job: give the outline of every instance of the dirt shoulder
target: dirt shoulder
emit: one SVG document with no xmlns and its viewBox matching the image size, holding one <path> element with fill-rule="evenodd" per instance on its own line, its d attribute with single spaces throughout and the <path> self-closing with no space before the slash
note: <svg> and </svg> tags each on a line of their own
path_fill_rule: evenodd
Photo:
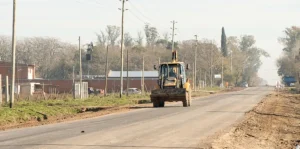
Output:
<svg viewBox="0 0 300 149">
<path fill-rule="evenodd" d="M 300 140 L 300 95 L 294 94 L 284 91 L 283 91 L 278 94 L 274 93 L 268 96 L 252 110 L 247 113 L 246 114 L 244 119 L 233 127 L 228 130 L 224 130 L 223 132 L 219 132 L 214 136 L 209 138 L 200 144 L 207 146 L 204 148 L 221 149 L 259 148 L 264 149 L 264 148 L 285 149 L 292 149 L 296 147 Z"/>
</svg>

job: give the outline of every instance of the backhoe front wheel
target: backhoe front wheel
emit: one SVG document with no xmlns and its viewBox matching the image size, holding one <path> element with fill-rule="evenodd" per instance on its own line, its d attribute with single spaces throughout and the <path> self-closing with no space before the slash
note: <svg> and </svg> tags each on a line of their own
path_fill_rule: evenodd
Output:
<svg viewBox="0 0 300 149">
<path fill-rule="evenodd" d="M 165 102 L 164 101 L 160 101 L 159 103 L 159 107 L 164 107 L 165 106 Z"/>
<path fill-rule="evenodd" d="M 183 107 L 188 107 L 188 100 L 181 101 L 183 102 Z"/>
<path fill-rule="evenodd" d="M 165 102 L 163 101 L 154 101 L 153 103 L 153 107 L 157 108 L 158 107 L 164 107 L 165 106 Z"/>
<path fill-rule="evenodd" d="M 153 107 L 155 108 L 159 107 L 159 102 L 157 101 L 153 101 Z"/>
</svg>

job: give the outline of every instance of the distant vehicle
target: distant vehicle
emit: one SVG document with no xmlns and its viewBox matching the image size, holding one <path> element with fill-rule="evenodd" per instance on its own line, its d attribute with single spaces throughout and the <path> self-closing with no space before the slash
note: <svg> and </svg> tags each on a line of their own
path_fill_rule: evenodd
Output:
<svg viewBox="0 0 300 149">
<path fill-rule="evenodd" d="M 89 87 L 88 89 L 88 93 L 89 95 L 92 94 L 98 95 L 99 94 L 104 94 L 104 90 L 100 89 L 94 89 L 93 87 Z"/>
<path fill-rule="evenodd" d="M 290 87 L 292 84 L 292 83 L 296 83 L 296 80 L 294 76 L 284 76 L 283 78 L 283 82 L 284 82 L 286 86 Z"/>
<path fill-rule="evenodd" d="M 135 88 L 128 88 L 128 94 L 141 94 L 141 91 L 139 89 Z M 127 92 L 127 90 L 125 90 L 124 89 L 123 94 L 126 94 Z"/>
<path fill-rule="evenodd" d="M 242 83 L 241 87 L 245 87 L 248 88 L 249 86 L 247 82 L 243 82 L 245 83 Z"/>
</svg>

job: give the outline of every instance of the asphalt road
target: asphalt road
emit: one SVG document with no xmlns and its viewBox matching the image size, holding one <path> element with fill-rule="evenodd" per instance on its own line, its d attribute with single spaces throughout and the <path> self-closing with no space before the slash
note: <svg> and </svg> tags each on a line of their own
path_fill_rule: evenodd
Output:
<svg viewBox="0 0 300 149">
<path fill-rule="evenodd" d="M 250 110 L 266 95 L 271 92 L 271 88 L 262 87 L 260 88 L 249 88 L 242 91 L 207 97 L 193 100 L 192 107 L 182 107 L 182 103 L 168 105 L 164 108 L 145 108 L 119 114 L 113 114 L 96 118 L 84 120 L 36 127 L 30 128 L 18 129 L 0 132 L 0 148 L 3 149 L 28 149 L 67 149 L 71 148 L 78 149 L 109 149 L 113 148 L 128 149 L 134 148 L 141 149 L 147 148 L 152 149 L 166 149 L 193 148 L 198 147 L 200 140 L 235 123 L 239 119 L 243 117 L 244 113 Z"/>
</svg>

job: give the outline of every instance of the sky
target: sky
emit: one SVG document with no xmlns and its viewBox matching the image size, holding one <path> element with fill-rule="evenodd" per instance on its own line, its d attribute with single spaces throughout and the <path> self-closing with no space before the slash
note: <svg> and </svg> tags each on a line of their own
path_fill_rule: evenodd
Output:
<svg viewBox="0 0 300 149">
<path fill-rule="evenodd" d="M 136 37 L 138 31 L 143 31 L 144 24 L 147 23 L 158 28 L 158 30 L 161 35 L 166 32 L 171 33 L 170 29 L 172 20 L 177 21 L 176 28 L 177 27 L 175 40 L 188 40 L 194 38 L 195 33 L 201 38 L 203 38 L 215 40 L 220 47 L 221 33 L 221 29 L 224 25 L 227 37 L 232 36 L 251 35 L 255 36 L 257 47 L 261 48 L 268 52 L 271 56 L 270 58 L 262 58 L 263 65 L 259 71 L 259 76 L 267 80 L 269 84 L 275 84 L 279 79 L 277 73 L 276 60 L 281 54 L 283 46 L 278 42 L 278 38 L 284 36 L 284 28 L 300 25 L 300 0 L 128 0 L 124 6 L 128 9 L 125 13 L 125 31 L 130 33 Z M 121 12 L 118 8 L 122 7 L 120 0 L 17 0 L 17 26 L 16 30 L 17 38 L 37 36 L 48 37 L 54 37 L 74 44 L 78 42 L 78 36 L 81 36 L 82 43 L 89 43 L 97 40 L 96 33 L 104 30 L 107 25 L 115 25 L 120 26 L 121 22 Z M 12 0 L 0 0 L 0 35 L 11 35 L 12 25 Z"/>
</svg>

